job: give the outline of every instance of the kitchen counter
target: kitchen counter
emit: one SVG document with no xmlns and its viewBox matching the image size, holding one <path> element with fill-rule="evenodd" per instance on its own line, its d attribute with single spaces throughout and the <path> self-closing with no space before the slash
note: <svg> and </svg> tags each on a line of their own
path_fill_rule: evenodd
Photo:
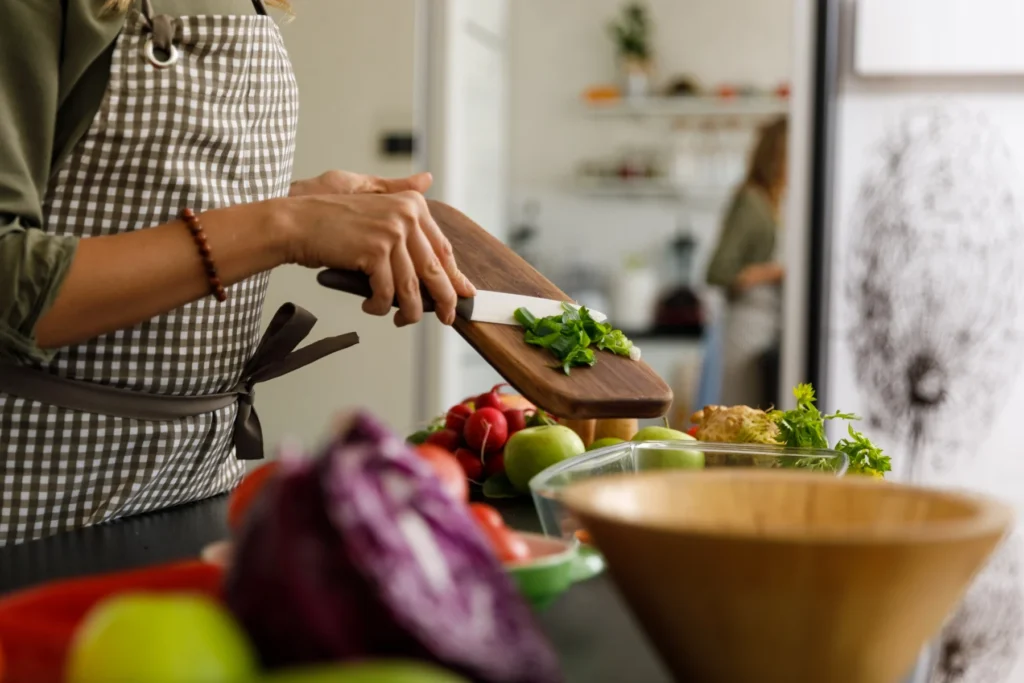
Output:
<svg viewBox="0 0 1024 683">
<path fill-rule="evenodd" d="M 226 496 L 203 502 L 59 535 L 38 541 L 0 549 L 0 593 L 59 578 L 130 568 L 197 556 L 202 547 L 211 542 L 226 537 Z M 609 579 L 603 575 L 573 588 L 540 616 L 541 622 L 561 656 L 568 683 L 600 682 L 661 683 L 671 680 L 623 604 Z M 512 501 L 494 501 L 509 525 L 522 530 L 539 531 L 539 523 L 529 498 Z"/>
</svg>

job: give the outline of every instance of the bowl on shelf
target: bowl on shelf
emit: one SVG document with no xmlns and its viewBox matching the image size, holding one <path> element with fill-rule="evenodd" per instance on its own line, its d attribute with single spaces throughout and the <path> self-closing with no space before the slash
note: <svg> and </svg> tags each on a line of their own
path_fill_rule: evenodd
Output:
<svg viewBox="0 0 1024 683">
<path fill-rule="evenodd" d="M 561 499 L 583 524 L 606 560 L 609 574 L 676 679 L 716 683 L 897 683 L 910 669 L 923 645 L 939 630 L 975 575 L 1011 527 L 1013 515 L 1007 506 L 987 498 L 894 484 L 862 477 L 824 477 L 797 471 L 771 472 L 755 469 L 725 469 L 705 472 L 670 471 L 601 477 L 578 481 L 565 489 Z"/>
<path fill-rule="evenodd" d="M 640 474 L 645 472 L 697 468 L 707 471 L 723 468 L 754 468 L 776 470 L 800 468 L 835 477 L 845 475 L 848 465 L 848 457 L 839 451 L 800 449 L 752 444 L 732 444 L 689 441 L 647 441 L 643 442 L 626 442 L 573 457 L 544 470 L 530 481 L 531 494 L 545 534 L 569 540 L 576 539 L 584 543 L 583 552 L 596 570 L 601 558 L 588 550 L 585 532 L 573 514 L 562 502 L 562 494 L 568 485 L 598 477 L 616 474 Z"/>
</svg>

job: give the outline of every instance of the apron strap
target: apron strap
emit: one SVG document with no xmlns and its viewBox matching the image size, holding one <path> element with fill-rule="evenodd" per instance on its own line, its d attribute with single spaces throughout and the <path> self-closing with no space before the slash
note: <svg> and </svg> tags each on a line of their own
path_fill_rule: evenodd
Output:
<svg viewBox="0 0 1024 683">
<path fill-rule="evenodd" d="M 163 68 L 171 66 L 178 60 L 179 52 L 174 43 L 180 21 L 166 14 L 155 15 L 152 0 L 141 0 L 141 13 L 144 23 L 151 33 L 151 37 L 146 43 L 144 49 L 144 56 L 154 67 Z M 263 16 L 268 14 L 263 0 L 250 0 L 257 14 Z"/>
<path fill-rule="evenodd" d="M 179 53 L 174 41 L 177 31 L 178 20 L 166 14 L 155 15 L 151 0 L 142 0 L 141 7 L 141 14 L 144 24 L 150 30 L 151 36 L 145 43 L 143 54 L 149 63 L 157 68 L 166 68 L 177 62 Z"/>
<path fill-rule="evenodd" d="M 238 408 L 234 426 L 234 440 L 237 458 L 246 460 L 263 458 L 262 428 L 253 403 L 256 384 L 293 372 L 329 355 L 358 344 L 359 339 L 355 332 L 323 339 L 296 350 L 315 325 L 316 317 L 300 307 L 289 303 L 282 306 L 274 316 L 253 357 L 246 365 L 237 384 L 229 392 L 197 396 L 164 395 L 147 393 L 61 377 L 42 370 L 0 361 L 0 391 L 22 398 L 76 411 L 149 421 L 166 421 L 209 413 L 237 402 Z"/>
</svg>

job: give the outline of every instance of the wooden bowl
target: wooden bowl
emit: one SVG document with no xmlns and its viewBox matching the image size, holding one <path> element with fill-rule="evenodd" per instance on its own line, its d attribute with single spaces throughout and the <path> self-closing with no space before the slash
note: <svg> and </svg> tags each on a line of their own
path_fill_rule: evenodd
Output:
<svg viewBox="0 0 1024 683">
<path fill-rule="evenodd" d="M 891 484 L 861 477 L 831 478 L 808 473 L 747 470 L 689 472 L 680 470 L 598 478 L 569 486 L 563 500 L 576 513 L 606 560 L 611 576 L 677 680 L 716 683 L 892 683 L 906 675 L 926 641 L 938 631 L 974 576 L 1012 525 L 1010 508 L 985 498 Z"/>
</svg>

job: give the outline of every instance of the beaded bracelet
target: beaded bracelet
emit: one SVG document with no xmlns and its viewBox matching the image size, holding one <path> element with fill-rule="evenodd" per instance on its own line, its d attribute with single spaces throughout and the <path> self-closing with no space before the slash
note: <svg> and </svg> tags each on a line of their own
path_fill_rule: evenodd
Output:
<svg viewBox="0 0 1024 683">
<path fill-rule="evenodd" d="M 211 250 L 198 217 L 192 209 L 186 208 L 181 211 L 181 219 L 186 223 L 199 250 L 208 279 L 211 293 L 219 302 L 223 302 L 227 299 L 227 295 L 221 283 L 216 266 L 211 254 Z"/>
</svg>

